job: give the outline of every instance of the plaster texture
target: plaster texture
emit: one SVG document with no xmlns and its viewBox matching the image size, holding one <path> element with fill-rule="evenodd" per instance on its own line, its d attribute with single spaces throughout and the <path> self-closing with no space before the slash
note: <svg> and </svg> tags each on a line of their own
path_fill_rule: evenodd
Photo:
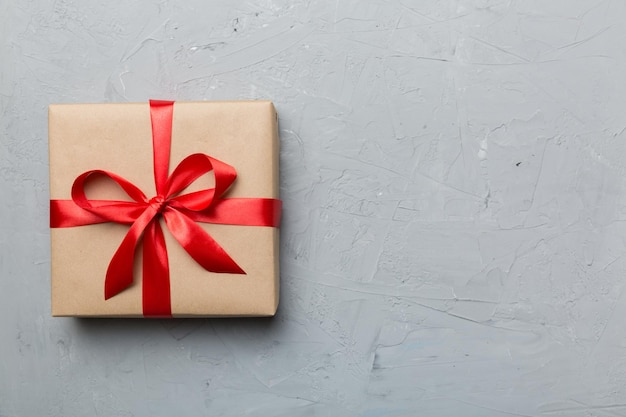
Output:
<svg viewBox="0 0 626 417">
<path fill-rule="evenodd" d="M 470 417 L 549 416 L 626 416 L 626 187 L 626 2 L 615 0 L 427 0 L 295 1 L 261 0 L 160 2 L 114 0 L 105 2 L 1 0 L 0 9 L 0 417 L 37 416 L 458 416 Z M 281 250 L 282 291 L 279 312 L 274 319 L 116 320 L 50 318 L 48 201 L 47 108 L 49 103 L 144 101 L 148 99 L 272 99 L 281 117 L 281 195 L 285 203 Z"/>
</svg>

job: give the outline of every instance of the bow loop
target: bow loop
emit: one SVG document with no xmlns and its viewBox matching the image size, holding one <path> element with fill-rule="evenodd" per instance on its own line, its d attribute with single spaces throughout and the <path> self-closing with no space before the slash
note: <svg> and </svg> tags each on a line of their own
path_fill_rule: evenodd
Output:
<svg viewBox="0 0 626 417">
<path fill-rule="evenodd" d="M 233 167 L 207 155 L 198 153 L 185 157 L 175 169 L 166 182 L 167 196 L 178 202 L 183 207 L 189 210 L 196 211 L 200 211 L 206 209 L 212 204 L 214 198 L 219 198 L 230 186 L 236 178 L 236 172 Z M 215 184 L 214 188 L 178 195 L 203 175 L 213 171 Z"/>
<path fill-rule="evenodd" d="M 188 156 L 181 161 L 169 177 L 166 184 L 166 194 L 169 196 L 173 196 L 179 193 L 185 189 L 201 176 L 212 171 L 213 169 L 210 159 L 207 155 L 197 153 Z"/>
<path fill-rule="evenodd" d="M 92 170 L 84 173 L 77 177 L 73 184 L 71 192 L 72 199 L 77 206 L 101 218 L 111 221 L 126 224 L 134 222 L 143 212 L 148 201 L 144 193 L 132 183 L 122 177 L 107 171 L 99 170 Z M 85 187 L 89 180 L 99 176 L 110 179 L 120 186 L 133 201 L 115 200 L 91 200 L 86 196 Z"/>
</svg>

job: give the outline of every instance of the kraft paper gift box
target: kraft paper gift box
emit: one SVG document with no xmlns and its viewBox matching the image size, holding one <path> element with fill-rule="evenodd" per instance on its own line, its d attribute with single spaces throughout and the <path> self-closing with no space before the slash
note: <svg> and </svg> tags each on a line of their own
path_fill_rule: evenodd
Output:
<svg viewBox="0 0 626 417">
<path fill-rule="evenodd" d="M 173 236 L 164 221 L 160 219 L 169 263 L 171 315 L 175 317 L 270 316 L 276 313 L 279 292 L 278 227 L 194 222 L 210 235 L 245 273 L 210 272 L 197 263 Z M 147 198 L 156 196 L 150 103 L 122 103 L 118 104 L 59 104 L 49 106 L 50 206 L 58 199 L 72 205 L 72 186 L 77 177 L 89 170 L 106 170 L 124 178 L 143 191 Z M 185 157 L 195 153 L 202 153 L 232 166 L 237 171 L 237 177 L 222 198 L 278 199 L 278 154 L 279 144 L 276 113 L 270 101 L 228 102 L 174 102 L 173 107 L 169 175 Z M 146 251 L 144 242 L 137 245 L 133 260 L 133 282 L 128 288 L 105 300 L 105 278 L 109 262 L 129 231 L 130 225 L 108 221 L 96 224 L 51 227 L 51 296 L 53 316 L 110 317 L 143 317 L 142 274 L 142 252 Z M 84 187 L 87 198 L 102 200 L 131 200 L 112 180 L 96 178 Z M 201 177 L 180 194 L 213 187 L 216 181 L 211 172 Z"/>
</svg>

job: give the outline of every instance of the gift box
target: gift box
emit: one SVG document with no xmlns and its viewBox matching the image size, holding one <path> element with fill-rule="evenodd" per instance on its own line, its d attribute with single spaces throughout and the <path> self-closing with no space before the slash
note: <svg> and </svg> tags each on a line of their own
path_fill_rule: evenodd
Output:
<svg viewBox="0 0 626 417">
<path fill-rule="evenodd" d="M 94 104 L 59 104 L 49 106 L 49 138 L 51 217 L 51 303 L 53 316 L 112 317 L 177 317 L 272 316 L 277 310 L 279 291 L 279 240 L 280 202 L 278 198 L 278 156 L 279 142 L 275 109 L 270 101 L 214 102 L 153 102 L 147 103 Z"/>
</svg>

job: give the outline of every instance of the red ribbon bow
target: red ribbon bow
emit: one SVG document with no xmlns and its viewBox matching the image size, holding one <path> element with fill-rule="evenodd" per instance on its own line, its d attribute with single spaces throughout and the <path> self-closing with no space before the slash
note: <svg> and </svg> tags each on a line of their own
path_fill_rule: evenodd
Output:
<svg viewBox="0 0 626 417">
<path fill-rule="evenodd" d="M 236 171 L 232 166 L 202 153 L 193 154 L 184 158 L 168 178 L 173 110 L 173 102 L 150 100 L 150 111 L 152 126 L 154 173 L 157 195 L 149 200 L 139 188 L 127 180 L 113 173 L 102 170 L 87 171 L 77 177 L 72 187 L 72 200 L 51 200 L 51 227 L 55 228 L 87 225 L 108 222 L 114 222 L 132 225 L 110 261 L 105 280 L 105 300 L 115 296 L 132 284 L 135 247 L 143 240 L 143 314 L 147 317 L 171 317 L 171 311 L 168 257 L 160 221 L 161 216 L 171 233 L 195 261 L 210 272 L 246 274 L 217 242 L 195 222 L 239 225 L 278 227 L 280 221 L 281 201 L 275 199 L 253 198 L 221 198 L 236 178 Z M 107 177 L 119 185 L 133 201 L 105 200 L 89 200 L 85 194 L 85 184 L 91 178 L 98 175 Z M 197 179 L 210 171 L 214 172 L 215 184 L 214 188 L 179 194 Z"/>
</svg>

